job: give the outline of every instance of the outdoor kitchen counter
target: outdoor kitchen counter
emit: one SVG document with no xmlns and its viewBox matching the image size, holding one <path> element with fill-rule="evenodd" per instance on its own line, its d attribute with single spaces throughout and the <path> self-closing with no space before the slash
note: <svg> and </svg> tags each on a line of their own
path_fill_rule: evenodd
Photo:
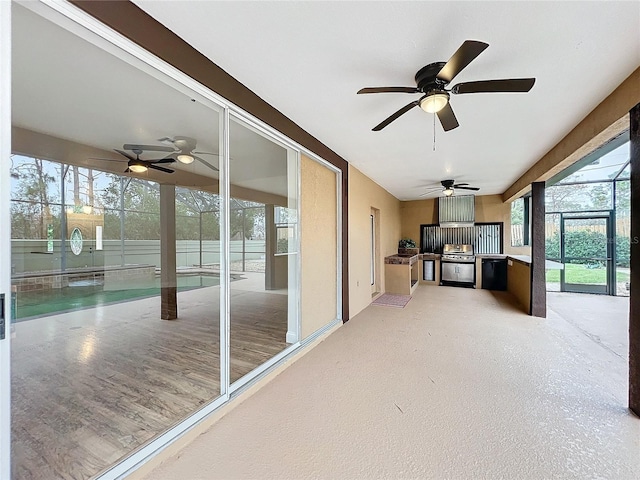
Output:
<svg viewBox="0 0 640 480">
<path fill-rule="evenodd" d="M 507 255 L 504 257 L 517 261 L 526 265 L 531 265 L 531 257 L 527 255 Z M 560 270 L 564 269 L 564 265 L 562 263 L 550 260 L 545 260 L 545 269 Z"/>
<path fill-rule="evenodd" d="M 418 254 L 397 254 L 385 257 L 384 262 L 385 264 L 402 265 L 412 265 L 417 262 L 418 262 L 419 256 Z"/>
<path fill-rule="evenodd" d="M 418 284 L 419 274 L 419 254 L 398 254 L 385 257 L 385 291 L 389 293 L 405 295 L 411 295 L 414 291 Z"/>
</svg>

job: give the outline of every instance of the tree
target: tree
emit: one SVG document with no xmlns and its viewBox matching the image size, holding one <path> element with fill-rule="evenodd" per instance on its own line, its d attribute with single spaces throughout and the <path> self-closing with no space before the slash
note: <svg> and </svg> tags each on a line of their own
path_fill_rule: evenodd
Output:
<svg viewBox="0 0 640 480">
<path fill-rule="evenodd" d="M 511 225 L 524 225 L 524 201 L 527 200 L 523 198 L 519 198 L 512 202 L 511 207 Z"/>
<path fill-rule="evenodd" d="M 577 211 L 582 210 L 585 204 L 585 196 L 587 189 L 587 184 L 567 185 L 558 184 L 550 187 L 545 190 L 545 194 L 546 212 L 573 211 Z"/>
<path fill-rule="evenodd" d="M 56 178 L 51 172 L 53 165 L 45 160 L 34 158 L 21 157 L 19 164 L 17 156 L 12 155 L 12 167 L 10 171 L 11 177 L 17 181 L 12 191 L 11 218 L 12 238 L 38 239 L 47 238 L 47 226 L 53 222 L 59 228 L 59 220 L 53 218 L 51 211 L 51 205 L 55 200 L 50 192 L 49 186 L 54 183 Z"/>
<path fill-rule="evenodd" d="M 616 215 L 618 218 L 623 217 L 630 217 L 630 180 L 615 181 L 616 201 Z"/>
<path fill-rule="evenodd" d="M 155 240 L 160 238 L 160 213 L 159 188 L 155 183 L 137 179 L 132 179 L 126 186 L 124 194 L 125 228 L 125 238 L 133 240 Z M 121 177 L 116 175 L 109 175 L 110 182 L 100 196 L 100 200 L 106 209 L 111 210 L 113 217 L 108 223 L 110 238 L 117 230 L 119 238 L 120 234 L 119 218 L 120 204 Z M 117 226 L 114 218 L 118 218 Z M 105 220 L 105 227 L 108 225 Z"/>
</svg>

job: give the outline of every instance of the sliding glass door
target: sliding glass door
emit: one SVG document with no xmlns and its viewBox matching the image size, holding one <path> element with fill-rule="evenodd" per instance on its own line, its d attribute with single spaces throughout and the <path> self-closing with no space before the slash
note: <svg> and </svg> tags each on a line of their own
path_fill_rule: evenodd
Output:
<svg viewBox="0 0 640 480">
<path fill-rule="evenodd" d="M 0 280 L 0 478 L 10 478 L 10 392 L 11 388 L 10 375 L 10 324 L 11 320 L 10 259 L 10 241 L 9 237 L 10 225 L 9 207 L 10 203 L 10 180 L 9 173 L 10 165 L 11 123 L 11 77 L 10 70 L 11 48 L 11 3 L 2 1 L 0 5 L 0 233 Z"/>
<path fill-rule="evenodd" d="M 224 109 L 202 89 L 192 88 L 70 21 L 52 21 L 38 4 L 12 4 L 12 15 L 13 120 L 10 158 L 3 157 L 3 179 L 10 178 L 10 189 L 2 188 L 4 214 L 10 212 L 11 240 L 10 265 L 3 265 L 2 273 L 9 275 L 15 300 L 11 350 L 11 444 L 12 478 L 87 478 L 103 474 L 227 392 L 225 349 L 221 341 L 221 322 L 223 217 L 220 182 Z"/>
<path fill-rule="evenodd" d="M 300 158 L 300 147 L 65 2 L 0 2 L 0 232 L 0 286 L 5 324 L 0 345 L 0 478 L 119 478 L 230 399 L 234 393 L 293 351 L 302 342 L 337 320 L 340 309 L 340 177 L 318 159 Z M 307 323 L 302 324 L 300 218 L 308 218 L 309 291 Z M 301 162 L 305 163 L 307 204 L 301 208 Z"/>
<path fill-rule="evenodd" d="M 230 188 L 229 226 L 230 254 L 229 270 L 230 274 L 230 381 L 236 389 L 251 373 L 270 363 L 290 346 L 299 341 L 297 287 L 299 251 L 298 244 L 298 155 L 291 148 L 266 136 L 261 130 L 234 116 L 229 123 L 230 147 L 229 182 Z M 259 253 L 247 253 L 241 258 L 238 254 L 241 245 L 251 244 Z"/>
</svg>

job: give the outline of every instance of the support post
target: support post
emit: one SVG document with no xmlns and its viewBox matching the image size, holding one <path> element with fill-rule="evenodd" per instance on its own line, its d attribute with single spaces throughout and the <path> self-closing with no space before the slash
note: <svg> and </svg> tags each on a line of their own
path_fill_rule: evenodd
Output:
<svg viewBox="0 0 640 480">
<path fill-rule="evenodd" d="M 67 258 L 66 251 L 67 225 L 67 213 L 66 209 L 65 186 L 65 180 L 68 169 L 68 165 L 62 165 L 61 186 L 61 203 L 62 207 L 61 214 L 61 230 L 60 234 L 61 246 L 61 254 L 60 258 L 61 260 L 60 269 L 62 273 L 66 271 Z"/>
<path fill-rule="evenodd" d="M 631 171 L 630 188 L 630 216 L 631 220 L 630 245 L 630 294 L 629 317 L 629 409 L 640 417 L 640 268 L 639 264 L 640 260 L 640 103 L 630 110 L 630 167 Z"/>
<path fill-rule="evenodd" d="M 199 213 L 199 267 L 202 268 L 203 264 L 203 213 L 201 210 Z"/>
<path fill-rule="evenodd" d="M 120 248 L 121 266 L 125 266 L 125 192 L 129 185 L 130 179 L 127 182 L 122 176 L 120 179 L 120 202 L 119 209 L 120 231 Z"/>
<path fill-rule="evenodd" d="M 161 264 L 161 318 L 165 320 L 172 320 L 177 319 L 177 288 L 176 265 L 176 232 L 175 209 L 175 186 L 160 184 L 160 242 Z"/>
<path fill-rule="evenodd" d="M 242 208 L 242 271 L 245 272 L 246 270 L 246 242 L 245 221 L 245 208 Z"/>
<path fill-rule="evenodd" d="M 265 290 L 271 290 L 276 288 L 275 269 L 275 259 L 274 255 L 276 251 L 276 246 L 277 242 L 276 238 L 275 217 L 275 208 L 273 204 L 267 204 L 265 207 L 265 259 Z"/>
<path fill-rule="evenodd" d="M 531 209 L 531 262 L 530 266 L 531 276 L 530 307 L 529 314 L 538 317 L 546 318 L 546 276 L 545 233 L 545 182 L 532 182 Z"/>
</svg>

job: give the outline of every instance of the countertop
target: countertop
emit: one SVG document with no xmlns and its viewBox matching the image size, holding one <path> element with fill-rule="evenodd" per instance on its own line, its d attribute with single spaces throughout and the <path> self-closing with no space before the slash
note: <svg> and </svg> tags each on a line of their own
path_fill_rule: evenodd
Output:
<svg viewBox="0 0 640 480">
<path fill-rule="evenodd" d="M 545 260 L 545 269 L 560 270 L 564 269 L 564 264 L 550 260 Z M 507 255 L 507 257 L 528 265 L 532 264 L 531 263 L 531 257 L 527 255 Z"/>
<path fill-rule="evenodd" d="M 385 264 L 402 265 L 412 265 L 417 262 L 419 258 L 419 254 L 396 254 L 389 256 L 385 257 L 384 262 Z"/>
</svg>

